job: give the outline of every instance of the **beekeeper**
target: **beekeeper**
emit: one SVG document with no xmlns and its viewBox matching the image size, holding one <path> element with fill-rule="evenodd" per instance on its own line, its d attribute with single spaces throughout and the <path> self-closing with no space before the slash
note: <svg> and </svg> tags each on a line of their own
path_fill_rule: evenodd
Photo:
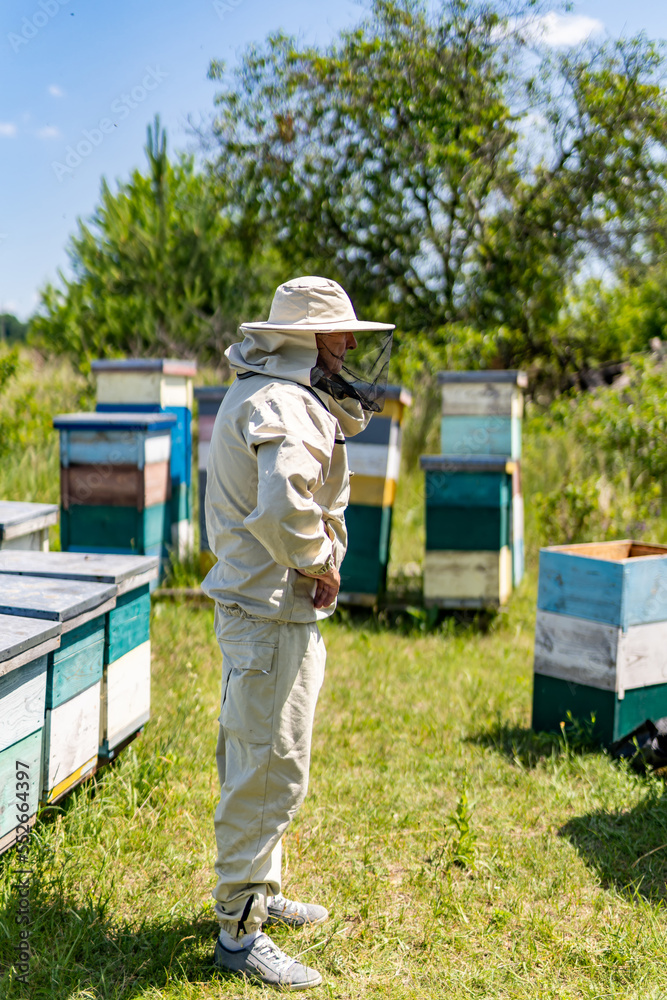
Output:
<svg viewBox="0 0 667 1000">
<path fill-rule="evenodd" d="M 281 952 L 261 928 L 280 921 L 290 926 L 321 923 L 329 917 L 325 907 L 288 900 L 281 894 L 281 838 L 307 793 L 313 716 L 324 673 L 325 648 L 316 622 L 333 614 L 340 583 L 339 571 L 347 543 L 344 514 L 350 493 L 345 438 L 361 431 L 383 404 L 393 325 L 358 321 L 348 295 L 338 283 L 319 277 L 303 277 L 286 282 L 276 290 L 268 321 L 242 324 L 243 341 L 225 351 L 236 377 L 220 407 L 211 439 L 207 473 L 206 520 L 209 542 L 218 560 L 205 579 L 203 589 L 215 602 L 215 627 L 223 658 L 222 691 L 217 761 L 222 795 L 214 817 L 217 846 L 215 908 L 221 927 L 214 958 L 217 966 L 285 988 L 301 989 L 320 984 L 322 976 Z"/>
</svg>

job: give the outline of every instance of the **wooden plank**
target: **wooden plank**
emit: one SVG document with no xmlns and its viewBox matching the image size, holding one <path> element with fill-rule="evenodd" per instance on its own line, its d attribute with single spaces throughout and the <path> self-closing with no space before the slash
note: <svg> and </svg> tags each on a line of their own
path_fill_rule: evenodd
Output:
<svg viewBox="0 0 667 1000">
<path fill-rule="evenodd" d="M 382 507 L 385 494 L 385 486 L 387 482 L 383 477 L 377 477 L 355 474 L 350 481 L 350 503 L 369 506 Z"/>
<path fill-rule="evenodd" d="M 35 656 L 40 655 L 45 651 L 41 647 L 50 640 L 55 640 L 54 649 L 60 644 L 61 626 L 57 623 L 47 622 L 34 618 L 9 615 L 0 615 L 0 674 L 12 669 L 10 665 L 23 653 L 33 651 Z"/>
<path fill-rule="evenodd" d="M 102 740 L 106 740 L 107 746 L 111 749 L 147 721 L 150 713 L 151 659 L 150 641 L 147 641 L 114 661 L 109 663 L 105 670 L 104 694 L 102 706 Z"/>
<path fill-rule="evenodd" d="M 662 547 L 653 546 L 657 551 L 645 556 L 622 556 L 624 548 L 629 554 L 633 543 L 624 541 L 596 547 L 589 547 L 581 555 L 582 547 L 554 548 L 542 550 L 540 556 L 540 580 L 537 605 L 544 609 L 619 625 L 625 632 L 630 626 L 667 620 L 667 553 Z"/>
<path fill-rule="evenodd" d="M 617 690 L 617 664 L 620 627 L 561 614 L 538 610 L 536 619 L 534 669 L 537 673 L 611 691 Z"/>
<path fill-rule="evenodd" d="M 134 465 L 138 467 L 155 462 L 170 461 L 171 451 L 171 435 L 168 429 L 151 437 L 140 431 L 104 431 L 82 430 L 68 432 L 66 440 L 61 449 L 61 465 L 64 467 L 70 464 L 97 465 L 102 467 L 122 465 Z"/>
<path fill-rule="evenodd" d="M 140 373 L 155 372 L 160 374 L 194 378 L 197 372 L 197 364 L 195 360 L 175 358 L 124 358 L 120 359 L 102 359 L 92 361 L 91 368 L 94 374 L 98 377 L 103 374 L 116 372 L 128 374 L 134 372 Z"/>
<path fill-rule="evenodd" d="M 497 383 L 506 382 L 517 385 L 521 388 L 526 388 L 528 384 L 527 373 L 521 370 L 504 370 L 489 369 L 485 370 L 463 371 L 445 371 L 437 373 L 437 381 L 441 386 L 447 383 L 479 383 L 490 382 Z"/>
<path fill-rule="evenodd" d="M 504 472 L 452 472 L 426 471 L 425 496 L 427 507 L 442 508 L 466 506 L 472 508 L 494 508 L 509 505 L 511 492 L 511 478 Z"/>
<path fill-rule="evenodd" d="M 390 441 L 393 421 L 383 413 L 379 414 L 373 414 L 372 418 L 364 430 L 354 436 L 354 444 L 377 444 L 388 445 Z"/>
<path fill-rule="evenodd" d="M 386 478 L 389 459 L 389 446 L 380 444 L 358 444 L 354 440 L 347 443 L 347 454 L 350 471 L 355 474 Z"/>
<path fill-rule="evenodd" d="M 0 552 L 10 551 L 21 552 L 47 552 L 49 549 L 49 537 L 48 528 L 42 528 L 33 532 L 0 541 Z"/>
<path fill-rule="evenodd" d="M 207 471 L 208 459 L 210 451 L 210 441 L 203 441 L 200 439 L 198 447 L 198 469 L 201 471 Z"/>
<path fill-rule="evenodd" d="M 548 547 L 540 551 L 552 553 L 563 553 L 569 555 L 616 562 L 628 558 L 634 543 L 629 540 L 617 540 L 619 541 L 584 543 Z M 667 554 L 666 546 L 659 554 Z"/>
<path fill-rule="evenodd" d="M 111 600 L 115 601 L 116 589 L 113 585 L 74 580 L 67 580 L 0 573 L 0 614 L 5 614 L 44 619 L 63 623 L 75 620 L 90 611 L 103 613 L 103 606 Z"/>
<path fill-rule="evenodd" d="M 72 776 L 96 760 L 99 743 L 99 729 L 101 680 L 56 708 L 47 710 L 45 720 L 44 763 L 44 789 L 49 799 L 61 793 L 57 789 Z"/>
<path fill-rule="evenodd" d="M 88 623 L 73 631 L 65 639 L 72 637 L 75 641 L 50 656 L 49 661 L 46 702 L 46 708 L 56 708 L 93 684 L 102 679 L 103 674 L 105 639 L 105 615 L 98 621 Z"/>
<path fill-rule="evenodd" d="M 96 754 L 78 768 L 71 774 L 62 780 L 45 794 L 45 800 L 47 804 L 51 805 L 56 803 L 76 787 L 95 773 L 99 756 Z"/>
<path fill-rule="evenodd" d="M 44 718 L 47 680 L 47 656 L 43 655 L 20 668 L 0 677 L 0 752 L 42 727 Z"/>
<path fill-rule="evenodd" d="M 510 536 L 509 506 L 491 508 L 473 507 L 426 507 L 426 550 L 499 551 L 504 547 L 509 545 Z"/>
<path fill-rule="evenodd" d="M 58 505 L 7 501 L 0 501 L 0 542 L 7 541 L 24 536 L 56 524 L 58 519 Z"/>
<path fill-rule="evenodd" d="M 160 404 L 163 408 L 172 407 L 182 407 L 192 411 L 194 402 L 192 379 L 169 375 L 165 375 L 162 380 Z"/>
<path fill-rule="evenodd" d="M 69 550 L 137 554 L 147 553 L 149 547 L 167 544 L 170 519 L 167 503 L 148 506 L 141 512 L 131 507 L 99 505 L 89 506 L 79 505 L 63 512 L 62 523 L 66 528 L 66 543 Z"/>
<path fill-rule="evenodd" d="M 159 559 L 153 557 L 64 552 L 32 553 L 18 553 L 1 551 L 0 556 L 0 573 L 39 576 L 114 584 L 118 587 L 118 595 L 145 585 L 149 580 L 157 577 Z"/>
<path fill-rule="evenodd" d="M 539 609 L 621 627 L 623 619 L 622 603 L 623 597 L 623 565 L 606 558 L 589 558 L 561 551 L 542 549 L 540 553 L 538 594 L 537 605 Z"/>
<path fill-rule="evenodd" d="M 507 547 L 502 552 L 466 551 L 427 551 L 425 555 L 424 572 L 424 596 L 429 599 L 442 598 L 453 600 L 480 600 L 491 604 L 506 601 L 511 589 L 511 555 Z"/>
<path fill-rule="evenodd" d="M 441 449 L 443 454 L 460 456 L 493 455 L 515 458 L 520 458 L 520 424 L 515 418 L 496 416 L 452 416 L 441 418 Z"/>
<path fill-rule="evenodd" d="M 66 510 L 73 504 L 93 504 L 117 506 L 133 506 L 140 510 L 151 504 L 166 502 L 171 492 L 170 468 L 168 461 L 147 464 L 142 470 L 132 465 L 118 465 L 102 468 L 95 465 L 71 465 L 61 470 L 61 502 Z"/>
<path fill-rule="evenodd" d="M 467 415 L 516 417 L 520 419 L 523 414 L 523 394 L 516 386 L 509 383 L 486 383 L 446 383 L 442 385 L 442 416 L 460 416 Z"/>
<path fill-rule="evenodd" d="M 38 657 L 46 656 L 50 653 L 58 649 L 60 642 L 60 634 L 33 648 L 27 649 L 11 659 L 0 662 L 0 678 L 5 676 L 31 662 Z"/>
<path fill-rule="evenodd" d="M 28 825 L 32 826 L 37 811 L 42 784 L 41 768 L 42 764 L 42 743 L 43 731 L 41 722 L 39 728 L 30 734 L 16 741 L 0 753 L 0 839 L 0 852 L 15 842 L 19 813 L 17 809 L 17 791 L 28 794 Z M 27 772 L 30 776 L 28 780 L 28 788 L 17 789 L 17 762 L 28 764 Z"/>
<path fill-rule="evenodd" d="M 15 829 L 0 837 L 0 855 L 16 845 L 17 829 Z M 25 826 L 31 829 L 34 827 L 37 817 L 36 812 L 26 820 L 24 824 L 21 825 L 21 832 Z"/>
</svg>

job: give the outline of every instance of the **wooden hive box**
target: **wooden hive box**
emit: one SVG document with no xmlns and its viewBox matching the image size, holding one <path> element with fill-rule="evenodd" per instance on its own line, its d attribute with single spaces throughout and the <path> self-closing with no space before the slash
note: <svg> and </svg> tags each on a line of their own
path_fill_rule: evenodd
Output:
<svg viewBox="0 0 667 1000">
<path fill-rule="evenodd" d="M 61 548 L 65 551 L 159 556 L 166 562 L 170 539 L 170 473 L 171 427 L 175 420 L 173 414 L 105 413 L 60 415 L 54 418 L 54 425 L 60 432 L 61 482 Z"/>
<path fill-rule="evenodd" d="M 667 546 L 623 541 L 549 547 L 540 551 L 540 563 L 534 663 L 533 729 L 559 732 L 569 715 L 589 725 L 594 714 L 593 734 L 607 746 L 649 718 L 656 719 L 667 715 Z"/>
<path fill-rule="evenodd" d="M 499 607 L 506 603 L 512 590 L 512 562 L 510 546 L 510 507 L 514 462 L 494 456 L 462 459 L 456 456 L 422 456 L 420 463 L 425 475 L 426 531 L 426 549 L 424 569 L 424 598 L 427 605 L 455 609 Z"/>
<path fill-rule="evenodd" d="M 60 623 L 60 647 L 47 656 L 45 728 L 44 733 L 42 799 L 46 802 L 54 802 L 95 770 L 98 758 L 101 690 L 103 673 L 106 614 L 116 605 L 116 587 L 112 585 L 44 577 L 0 573 L 0 613 Z"/>
<path fill-rule="evenodd" d="M 213 429 L 218 410 L 228 390 L 229 386 L 207 386 L 195 388 L 194 395 L 198 405 L 198 480 L 199 502 L 200 552 L 200 565 L 202 576 L 206 574 L 217 559 L 210 549 L 206 530 L 205 507 L 205 502 L 207 479 L 207 466 Z"/>
<path fill-rule="evenodd" d="M 373 415 L 366 429 L 346 442 L 350 476 L 350 499 L 345 515 L 348 537 L 347 553 L 341 567 L 341 590 L 338 597 L 338 603 L 373 606 L 385 590 L 387 569 L 389 560 L 392 516 L 400 465 L 401 445 L 401 427 L 405 412 L 412 402 L 410 394 L 400 386 L 387 386 L 383 411 Z"/>
<path fill-rule="evenodd" d="M 0 614 L 0 853 L 13 845 L 35 822 L 42 786 L 42 763 L 48 656 L 59 648 L 61 624 L 32 618 Z"/>
<path fill-rule="evenodd" d="M 0 550 L 14 549 L 21 550 L 48 551 L 49 545 L 48 535 L 49 527 L 56 524 L 58 520 L 58 505 L 48 504 L 0 501 Z"/>
<path fill-rule="evenodd" d="M 147 557 L 67 553 L 32 554 L 28 559 L 17 557 L 16 553 L 0 554 L 0 573 L 24 574 L 111 584 L 116 587 L 116 605 L 106 614 L 104 645 L 104 666 L 101 691 L 100 733 L 99 757 L 103 760 L 112 759 L 139 732 L 150 716 L 151 653 L 150 640 L 150 583 L 157 578 L 159 565 L 157 558 Z"/>
<path fill-rule="evenodd" d="M 192 435 L 193 381 L 197 368 L 196 362 L 177 359 L 117 359 L 94 361 L 91 366 L 97 382 L 97 411 L 111 413 L 125 412 L 168 413 L 176 418 L 171 430 L 172 442 L 170 464 L 172 491 L 170 502 L 170 545 L 182 557 L 193 547 L 191 484 L 192 468 Z"/>
<path fill-rule="evenodd" d="M 511 521 L 510 525 L 511 537 L 512 570 L 513 586 L 517 587 L 522 581 L 525 570 L 524 514 L 524 502 L 522 490 L 521 469 L 521 461 L 515 460 L 512 475 Z"/>
<path fill-rule="evenodd" d="M 527 384 L 527 375 L 520 371 L 455 371 L 438 373 L 442 399 L 441 434 L 441 454 L 468 457 L 491 455 L 516 459 L 521 457 L 521 423 L 523 412 L 523 389 Z"/>
</svg>

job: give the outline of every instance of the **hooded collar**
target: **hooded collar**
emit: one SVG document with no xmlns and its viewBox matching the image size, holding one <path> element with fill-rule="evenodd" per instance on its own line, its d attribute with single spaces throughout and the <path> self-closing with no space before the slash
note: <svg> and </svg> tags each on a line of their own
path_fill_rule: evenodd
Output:
<svg viewBox="0 0 667 1000">
<path fill-rule="evenodd" d="M 351 437 L 361 432 L 368 424 L 372 413 L 364 410 L 355 399 L 337 400 L 311 386 L 311 372 L 317 361 L 317 346 L 314 332 L 265 330 L 244 328 L 244 340 L 229 347 L 225 352 L 233 371 L 249 371 L 268 377 L 294 382 L 303 386 L 314 392 L 336 419 L 344 436 Z"/>
</svg>

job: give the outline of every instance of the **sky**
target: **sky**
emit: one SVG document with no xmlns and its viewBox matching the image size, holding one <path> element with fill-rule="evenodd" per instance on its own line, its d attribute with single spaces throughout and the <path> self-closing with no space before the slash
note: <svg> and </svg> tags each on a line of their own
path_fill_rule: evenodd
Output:
<svg viewBox="0 0 667 1000">
<path fill-rule="evenodd" d="M 127 179 L 133 169 L 144 166 L 145 129 L 158 112 L 167 130 L 170 150 L 195 148 L 188 130 L 188 120 L 205 121 L 212 114 L 216 83 L 206 80 L 210 59 L 223 59 L 231 69 L 251 43 L 261 43 L 270 32 L 281 29 L 309 43 L 326 44 L 342 29 L 356 25 L 366 11 L 362 0 L 337 0 L 336 4 L 304 0 L 105 0 L 2 0 L 0 15 L 0 312 L 12 312 L 24 320 L 38 307 L 38 292 L 48 281 L 58 284 L 58 268 L 67 269 L 66 246 L 80 219 L 89 217 L 97 205 L 102 177 L 111 183 Z M 544 23 L 545 37 L 554 46 L 575 44 L 590 34 L 613 37 L 646 32 L 650 37 L 667 38 L 667 2 L 660 0 L 575 0 L 570 14 L 549 14 Z"/>
</svg>

